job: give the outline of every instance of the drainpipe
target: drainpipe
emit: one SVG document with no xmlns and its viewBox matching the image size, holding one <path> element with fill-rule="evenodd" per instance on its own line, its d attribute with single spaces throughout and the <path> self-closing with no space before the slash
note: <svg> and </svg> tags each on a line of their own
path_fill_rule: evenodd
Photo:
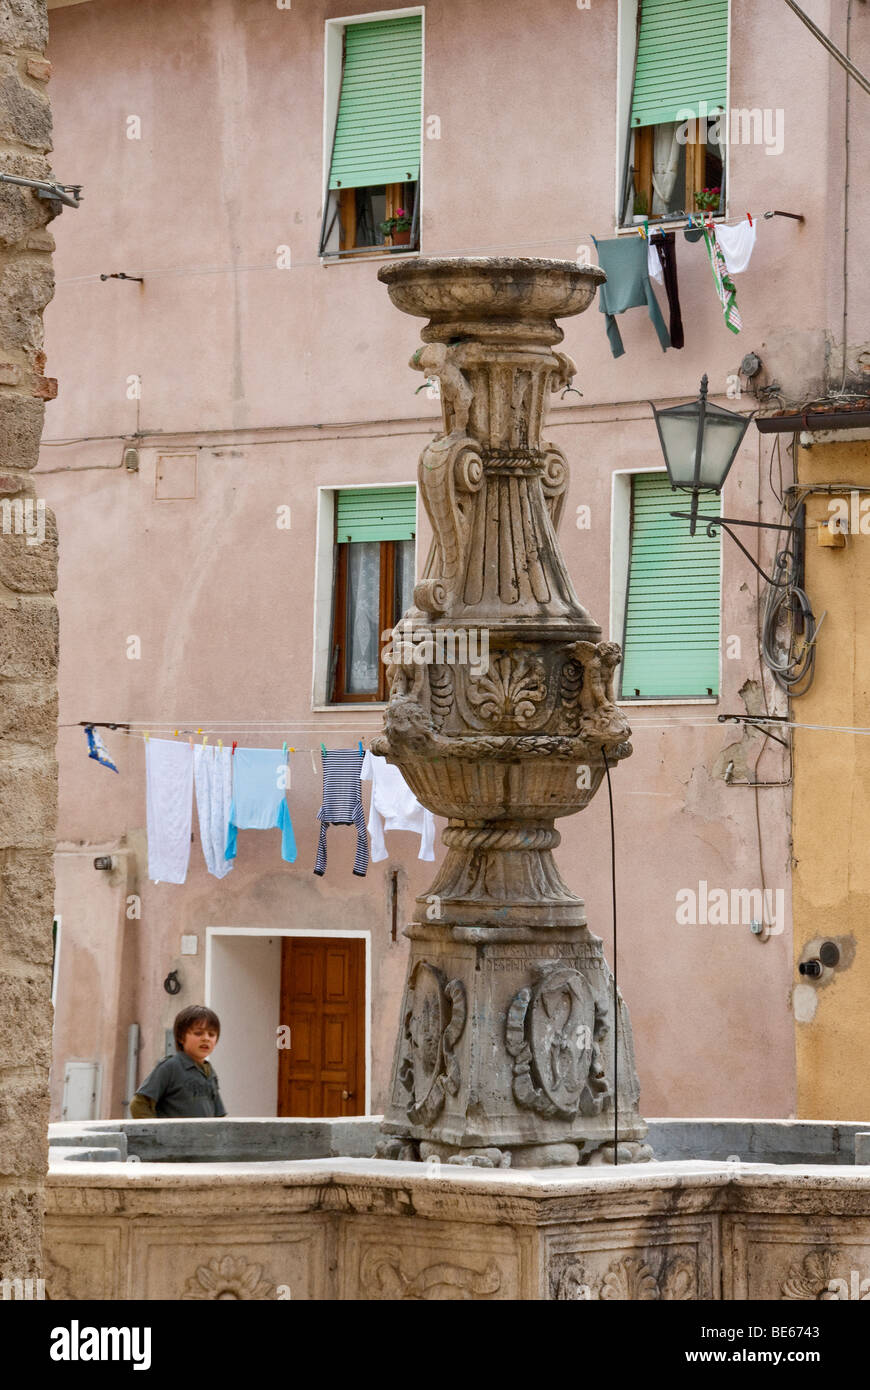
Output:
<svg viewBox="0 0 870 1390">
<path fill-rule="evenodd" d="M 133 1023 L 128 1027 L 126 1068 L 125 1081 L 125 1098 L 123 1103 L 129 1119 L 129 1108 L 132 1098 L 136 1091 L 138 1066 L 138 1058 L 140 1031 L 138 1023 Z"/>
</svg>

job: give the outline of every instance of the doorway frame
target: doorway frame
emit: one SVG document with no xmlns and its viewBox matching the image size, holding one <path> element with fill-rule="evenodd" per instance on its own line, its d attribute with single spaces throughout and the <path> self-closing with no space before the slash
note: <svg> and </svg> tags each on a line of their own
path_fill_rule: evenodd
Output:
<svg viewBox="0 0 870 1390">
<path fill-rule="evenodd" d="M 372 998 L 371 933 L 363 930 L 269 927 L 238 927 L 206 926 L 205 931 L 204 995 L 206 1005 L 212 1008 L 213 941 L 218 937 L 280 937 L 349 939 L 364 940 L 364 1054 L 365 1080 L 364 1117 L 371 1116 L 371 1002 Z"/>
</svg>

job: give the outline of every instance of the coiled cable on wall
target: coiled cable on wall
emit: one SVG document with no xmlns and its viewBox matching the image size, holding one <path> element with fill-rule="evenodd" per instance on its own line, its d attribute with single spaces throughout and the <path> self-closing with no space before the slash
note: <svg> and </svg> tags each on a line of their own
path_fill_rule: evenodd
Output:
<svg viewBox="0 0 870 1390">
<path fill-rule="evenodd" d="M 795 698 L 808 692 L 813 680 L 815 664 L 815 638 L 818 628 L 809 598 L 799 581 L 803 580 L 804 520 L 803 497 L 791 510 L 791 520 L 786 547 L 776 554 L 773 582 L 769 583 L 765 600 L 761 633 L 761 649 L 764 662 L 778 687 Z M 776 633 L 785 618 L 788 624 L 788 644 L 784 653 Z M 802 639 L 800 647 L 796 649 L 798 635 Z"/>
</svg>

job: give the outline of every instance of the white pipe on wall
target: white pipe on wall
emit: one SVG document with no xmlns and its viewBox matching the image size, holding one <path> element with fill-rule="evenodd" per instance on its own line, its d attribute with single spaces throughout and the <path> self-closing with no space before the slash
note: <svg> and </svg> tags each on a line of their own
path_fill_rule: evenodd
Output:
<svg viewBox="0 0 870 1390">
<path fill-rule="evenodd" d="M 129 1108 L 132 1098 L 136 1091 L 137 1082 L 140 1029 L 138 1023 L 132 1023 L 128 1029 L 127 1054 L 124 1105 L 129 1118 Z"/>
</svg>

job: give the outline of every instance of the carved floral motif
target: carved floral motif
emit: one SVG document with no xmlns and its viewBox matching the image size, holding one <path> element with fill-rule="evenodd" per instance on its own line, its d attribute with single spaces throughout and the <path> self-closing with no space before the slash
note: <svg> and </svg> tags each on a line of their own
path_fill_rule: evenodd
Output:
<svg viewBox="0 0 870 1390">
<path fill-rule="evenodd" d="M 782 1287 L 782 1300 L 841 1301 L 870 1301 L 870 1280 L 860 1280 L 855 1271 L 847 1271 L 851 1278 L 838 1277 L 835 1272 L 842 1257 L 834 1250 L 823 1248 L 809 1252 L 802 1260 L 791 1265 Z"/>
<path fill-rule="evenodd" d="M 274 1298 L 276 1293 L 275 1286 L 262 1277 L 263 1267 L 258 1264 L 251 1264 L 242 1256 L 236 1257 L 226 1255 L 212 1259 L 205 1265 L 199 1265 L 186 1284 L 181 1299 L 188 1300 L 263 1300 Z"/>
<path fill-rule="evenodd" d="M 606 1273 L 600 1278 L 589 1275 L 583 1263 L 574 1256 L 558 1258 L 551 1263 L 550 1272 L 551 1298 L 560 1301 L 578 1300 L 613 1301 L 685 1301 L 697 1298 L 696 1268 L 686 1256 L 680 1256 L 666 1264 L 658 1276 L 654 1273 L 648 1258 L 630 1254 L 611 1263 Z"/>
<path fill-rule="evenodd" d="M 546 698 L 547 691 L 546 672 L 541 662 L 521 653 L 504 653 L 490 662 L 490 669 L 478 677 L 469 677 L 466 687 L 466 698 L 483 724 L 501 725 L 504 721 L 525 727 L 535 718 L 539 706 Z"/>
</svg>

